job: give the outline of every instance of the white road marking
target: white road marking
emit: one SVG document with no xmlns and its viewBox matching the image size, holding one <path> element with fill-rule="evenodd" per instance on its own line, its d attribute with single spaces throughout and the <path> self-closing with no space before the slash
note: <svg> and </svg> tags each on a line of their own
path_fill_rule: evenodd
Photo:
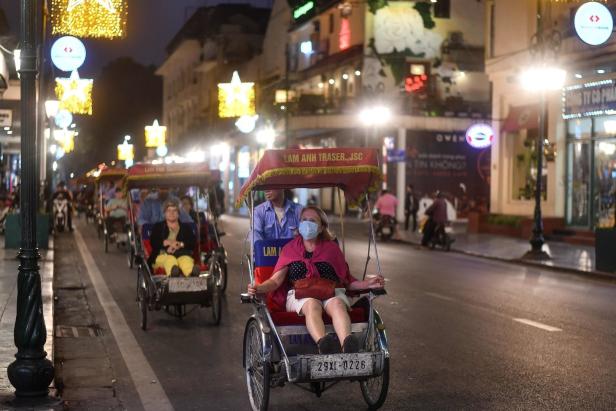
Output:
<svg viewBox="0 0 616 411">
<path fill-rule="evenodd" d="M 441 294 L 430 292 L 424 292 L 424 294 L 438 299 L 449 301 L 455 301 L 455 299 L 451 297 L 446 296 Z"/>
<path fill-rule="evenodd" d="M 544 324 L 539 322 L 533 321 L 528 319 L 520 318 L 513 318 L 514 321 L 521 323 L 541 329 L 550 332 L 558 332 L 562 331 L 562 329 Z"/>
<path fill-rule="evenodd" d="M 74 232 L 77 245 L 89 276 L 108 321 L 111 330 L 117 343 L 126 366 L 145 410 L 159 411 L 174 409 L 161 384 L 154 384 L 158 379 L 137 342 L 123 314 L 114 299 L 92 255 L 88 249 L 82 236 L 76 228 Z"/>
</svg>

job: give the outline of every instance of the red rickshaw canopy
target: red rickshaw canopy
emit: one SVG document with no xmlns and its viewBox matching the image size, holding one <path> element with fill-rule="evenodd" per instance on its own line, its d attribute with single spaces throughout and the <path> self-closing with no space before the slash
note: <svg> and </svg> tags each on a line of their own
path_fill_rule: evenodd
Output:
<svg viewBox="0 0 616 411">
<path fill-rule="evenodd" d="M 100 171 L 100 173 L 97 178 L 97 181 L 105 180 L 109 181 L 110 180 L 118 180 L 124 178 L 127 174 L 127 170 L 124 168 L 105 168 Z"/>
<path fill-rule="evenodd" d="M 209 186 L 217 184 L 220 180 L 220 172 L 217 170 L 211 170 L 207 164 L 181 163 L 183 164 L 136 164 L 129 169 L 125 181 L 126 189 L 141 188 L 176 187 L 181 186 Z"/>
<path fill-rule="evenodd" d="M 267 150 L 256 166 L 248 180 L 243 186 L 236 201 L 236 207 L 240 207 L 250 191 L 257 190 L 296 188 L 309 188 L 338 187 L 344 191 L 347 198 L 350 202 L 356 202 L 363 192 L 378 190 L 382 175 L 378 161 L 378 154 L 376 149 L 359 148 L 322 148 L 320 149 L 301 149 Z"/>
</svg>

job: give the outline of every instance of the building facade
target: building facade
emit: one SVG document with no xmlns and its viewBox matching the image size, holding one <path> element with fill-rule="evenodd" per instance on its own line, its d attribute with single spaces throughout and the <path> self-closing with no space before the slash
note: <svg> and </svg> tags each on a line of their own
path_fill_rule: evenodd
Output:
<svg viewBox="0 0 616 411">
<path fill-rule="evenodd" d="M 462 215 L 472 202 L 487 208 L 489 195 L 489 147 L 484 155 L 467 145 L 465 135 L 468 128 L 489 118 L 490 104 L 490 85 L 484 71 L 485 18 L 486 4 L 482 1 L 454 1 L 440 0 L 436 2 L 411 1 L 367 2 L 337 1 L 291 1 L 291 24 L 287 38 L 289 62 L 289 101 L 278 101 L 278 105 L 289 110 L 286 127 L 291 144 L 307 147 L 328 146 L 365 146 L 376 147 L 383 151 L 383 168 L 388 188 L 401 197 L 407 183 L 412 184 L 421 195 L 428 195 L 437 190 L 444 191 Z M 386 106 L 392 114 L 391 119 L 377 126 L 364 127 L 361 113 L 376 106 Z M 332 203 L 325 194 L 320 200 L 326 207 Z M 403 202 L 399 202 L 399 217 L 403 216 Z"/>
<path fill-rule="evenodd" d="M 604 44 L 593 46 L 584 43 L 575 32 L 573 20 L 580 3 L 527 0 L 512 2 L 504 0 L 495 0 L 488 3 L 488 50 L 486 69 L 493 86 L 493 100 L 492 113 L 496 135 L 492 151 L 491 172 L 491 212 L 510 215 L 531 216 L 534 208 L 534 192 L 537 176 L 541 176 L 544 186 L 542 209 L 545 217 L 554 220 L 555 225 L 580 230 L 614 226 L 616 182 L 616 120 L 614 108 L 616 69 L 613 59 L 616 48 L 616 41 L 613 36 Z M 546 63 L 555 65 L 567 71 L 564 89 L 546 93 L 548 131 L 546 136 L 539 136 L 539 113 L 541 106 L 541 94 L 524 91 L 519 80 L 520 73 L 526 68 L 539 64 L 538 56 L 533 53 L 531 40 L 537 31 L 537 15 L 543 16 L 543 27 L 550 27 L 550 37 L 558 40 L 558 48 L 549 51 Z M 544 167 L 538 174 L 535 162 L 537 157 L 535 141 L 539 137 L 544 138 Z"/>
</svg>

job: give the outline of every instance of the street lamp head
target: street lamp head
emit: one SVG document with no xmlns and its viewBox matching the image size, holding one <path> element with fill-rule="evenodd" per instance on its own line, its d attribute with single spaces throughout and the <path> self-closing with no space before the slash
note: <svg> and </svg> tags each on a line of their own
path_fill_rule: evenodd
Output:
<svg viewBox="0 0 616 411">
<path fill-rule="evenodd" d="M 552 91 L 562 89 L 566 78 L 566 71 L 557 67 L 542 65 L 525 69 L 520 75 L 519 79 L 522 86 L 525 90 L 534 92 L 543 91 Z"/>
<path fill-rule="evenodd" d="M 45 111 L 48 118 L 51 118 L 56 116 L 59 110 L 60 102 L 57 100 L 48 100 L 46 101 L 45 102 Z"/>
<path fill-rule="evenodd" d="M 360 121 L 366 126 L 377 126 L 382 125 L 388 122 L 391 118 L 391 111 L 388 107 L 382 106 L 373 106 L 375 107 L 366 108 L 360 111 L 359 116 Z"/>
</svg>

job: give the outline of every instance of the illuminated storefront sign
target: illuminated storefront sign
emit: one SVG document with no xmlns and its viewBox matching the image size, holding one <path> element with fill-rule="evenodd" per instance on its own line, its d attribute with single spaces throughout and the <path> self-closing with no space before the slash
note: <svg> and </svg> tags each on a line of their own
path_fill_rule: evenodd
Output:
<svg viewBox="0 0 616 411">
<path fill-rule="evenodd" d="M 613 18 L 609 9 L 603 4 L 596 2 L 587 2 L 579 7 L 574 18 L 574 24 L 576 32 L 582 41 L 590 45 L 599 45 L 605 43 L 611 36 L 613 29 Z"/>
<path fill-rule="evenodd" d="M 564 89 L 563 96 L 564 101 L 563 108 L 563 119 L 600 115 L 609 114 L 616 114 L 616 81 L 611 79 L 570 86 Z"/>
<path fill-rule="evenodd" d="M 341 51 L 349 48 L 351 44 L 351 29 L 349 20 L 346 18 L 341 19 L 341 26 L 339 34 L 339 48 Z"/>
<path fill-rule="evenodd" d="M 86 57 L 86 50 L 82 41 L 72 36 L 65 36 L 56 40 L 53 44 L 50 52 L 52 61 L 55 67 L 62 71 L 71 72 L 81 67 L 85 61 Z"/>
<path fill-rule="evenodd" d="M 490 146 L 493 142 L 494 134 L 492 127 L 486 124 L 475 124 L 468 129 L 466 133 L 466 140 L 469 145 L 475 148 L 486 148 Z"/>
<path fill-rule="evenodd" d="M 293 10 L 293 18 L 296 20 L 307 14 L 315 8 L 315 4 L 314 1 L 308 1 L 300 6 Z"/>
</svg>

